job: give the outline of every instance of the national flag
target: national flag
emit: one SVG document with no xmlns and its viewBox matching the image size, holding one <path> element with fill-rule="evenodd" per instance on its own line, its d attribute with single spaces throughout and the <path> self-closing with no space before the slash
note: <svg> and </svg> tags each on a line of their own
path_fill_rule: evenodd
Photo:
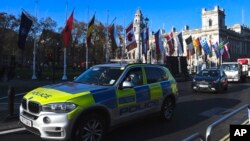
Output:
<svg viewBox="0 0 250 141">
<path fill-rule="evenodd" d="M 91 40 L 92 32 L 94 28 L 95 15 L 93 15 L 93 16 L 89 23 L 88 22 L 88 27 L 86 36 L 87 40 L 87 46 L 89 47 L 91 43 Z"/>
<path fill-rule="evenodd" d="M 166 38 L 169 49 L 169 55 L 171 56 L 175 51 L 174 45 L 173 32 L 171 32 L 164 37 Z"/>
<path fill-rule="evenodd" d="M 205 38 L 201 40 L 200 41 L 201 45 L 206 55 L 208 55 L 212 52 L 211 51 L 206 39 Z"/>
<path fill-rule="evenodd" d="M 165 51 L 163 45 L 162 38 L 160 32 L 160 30 L 158 30 L 155 34 L 155 39 L 156 49 L 156 53 L 159 54 L 164 52 Z"/>
<path fill-rule="evenodd" d="M 33 21 L 23 12 L 22 11 L 21 17 L 21 21 L 19 31 L 18 43 L 18 47 L 23 50 L 25 47 L 26 39 L 31 28 Z"/>
<path fill-rule="evenodd" d="M 220 57 L 220 53 L 218 45 L 218 42 L 214 43 L 216 44 L 212 44 L 212 48 L 214 49 L 216 56 L 218 59 Z"/>
<path fill-rule="evenodd" d="M 176 41 L 175 45 L 178 51 L 178 55 L 184 54 L 183 53 L 183 43 L 182 32 L 180 32 L 175 38 L 175 43 Z"/>
<path fill-rule="evenodd" d="M 202 55 L 202 48 L 200 43 L 200 39 L 198 38 L 197 38 L 193 40 L 193 44 L 196 49 L 197 56 L 198 54 L 199 56 Z"/>
<path fill-rule="evenodd" d="M 65 28 L 63 30 L 63 42 L 65 47 L 69 47 L 70 46 L 71 38 L 71 33 L 73 26 L 73 16 L 74 12 L 73 10 L 70 16 L 67 21 Z"/>
<path fill-rule="evenodd" d="M 149 47 L 148 48 L 148 44 L 149 34 L 148 36 L 149 32 L 148 34 L 148 28 L 144 28 L 141 33 L 142 43 L 142 54 L 144 54 L 146 61 L 147 59 L 147 51 Z"/>
<path fill-rule="evenodd" d="M 189 55 L 193 55 L 195 52 L 194 47 L 192 41 L 193 43 L 192 38 L 192 36 L 190 35 L 189 37 L 185 39 L 185 40 L 187 47 L 188 51 L 189 49 Z"/>
<path fill-rule="evenodd" d="M 137 46 L 134 33 L 133 27 L 133 23 L 132 21 L 126 29 L 126 47 L 127 51 L 129 51 L 137 47 Z"/>
<path fill-rule="evenodd" d="M 111 27 L 110 25 L 109 31 L 110 35 L 109 33 L 111 41 L 111 47 L 113 51 L 117 48 L 120 47 L 120 40 L 115 26 L 114 25 L 113 23 Z"/>
<path fill-rule="evenodd" d="M 222 54 L 223 59 L 230 59 L 229 46 L 229 42 L 227 42 L 224 46 L 224 51 L 223 56 Z"/>
<path fill-rule="evenodd" d="M 219 47 L 220 56 L 222 56 L 224 52 L 224 42 L 222 42 L 220 43 L 218 49 Z"/>
</svg>

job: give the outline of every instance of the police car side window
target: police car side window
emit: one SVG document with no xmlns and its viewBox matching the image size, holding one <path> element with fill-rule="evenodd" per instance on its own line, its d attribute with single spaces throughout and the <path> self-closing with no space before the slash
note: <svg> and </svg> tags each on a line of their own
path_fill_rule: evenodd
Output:
<svg viewBox="0 0 250 141">
<path fill-rule="evenodd" d="M 138 86 L 143 85 L 143 78 L 142 69 L 140 68 L 133 68 L 129 70 L 126 75 L 124 80 L 131 82 L 134 86 Z"/>
<path fill-rule="evenodd" d="M 145 67 L 145 70 L 147 78 L 147 82 L 148 84 L 153 83 L 159 82 L 163 81 L 168 80 L 168 76 L 164 70 L 160 68 L 156 67 Z"/>
</svg>

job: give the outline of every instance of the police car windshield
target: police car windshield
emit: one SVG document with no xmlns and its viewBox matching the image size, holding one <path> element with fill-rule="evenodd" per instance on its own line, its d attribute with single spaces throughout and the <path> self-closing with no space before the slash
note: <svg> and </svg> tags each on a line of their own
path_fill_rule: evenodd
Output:
<svg viewBox="0 0 250 141">
<path fill-rule="evenodd" d="M 222 69 L 225 71 L 237 71 L 238 69 L 238 64 L 222 64 Z"/>
<path fill-rule="evenodd" d="M 220 71 L 218 70 L 204 70 L 200 71 L 197 75 L 199 76 L 206 77 L 218 77 L 220 73 Z"/>
<path fill-rule="evenodd" d="M 110 86 L 114 85 L 124 70 L 119 67 L 109 67 L 97 66 L 89 69 L 83 73 L 78 77 L 76 78 L 74 82 L 89 84 L 100 85 Z"/>
</svg>

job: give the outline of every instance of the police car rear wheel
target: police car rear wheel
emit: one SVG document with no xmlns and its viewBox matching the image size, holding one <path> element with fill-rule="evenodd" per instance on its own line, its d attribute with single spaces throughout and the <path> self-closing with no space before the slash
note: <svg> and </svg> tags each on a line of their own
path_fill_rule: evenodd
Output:
<svg viewBox="0 0 250 141">
<path fill-rule="evenodd" d="M 102 116 L 95 114 L 89 114 L 91 115 L 86 115 L 79 126 L 78 127 L 78 132 L 79 132 L 76 136 L 77 141 L 102 141 L 106 132 L 107 127 L 105 123 L 105 121 L 102 117 Z"/>
<path fill-rule="evenodd" d="M 162 117 L 164 120 L 168 121 L 172 119 L 174 111 L 174 104 L 172 99 L 171 98 L 167 98 L 163 103 L 161 111 Z"/>
</svg>

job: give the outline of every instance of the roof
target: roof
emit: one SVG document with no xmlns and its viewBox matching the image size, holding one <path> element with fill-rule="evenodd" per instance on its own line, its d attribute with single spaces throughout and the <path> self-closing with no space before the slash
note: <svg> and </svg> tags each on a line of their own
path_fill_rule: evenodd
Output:
<svg viewBox="0 0 250 141">
<path fill-rule="evenodd" d="M 165 65 L 157 64 L 150 64 L 136 63 L 130 63 L 132 64 L 124 63 L 112 63 L 108 64 L 99 64 L 94 66 L 107 67 L 124 67 L 137 65 L 140 66 L 163 66 Z"/>
</svg>

